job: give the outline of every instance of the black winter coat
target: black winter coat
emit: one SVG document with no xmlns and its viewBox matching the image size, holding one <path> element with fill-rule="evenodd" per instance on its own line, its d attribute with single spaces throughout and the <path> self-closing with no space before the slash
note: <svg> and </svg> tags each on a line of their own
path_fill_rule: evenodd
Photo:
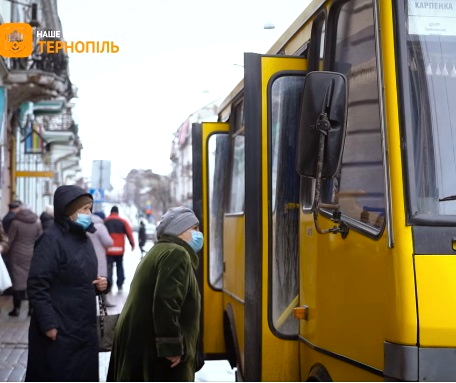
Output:
<svg viewBox="0 0 456 383">
<path fill-rule="evenodd" d="M 45 230 L 50 226 L 51 226 L 54 220 L 54 217 L 51 215 L 45 212 L 42 212 L 39 218 L 41 222 L 43 230 Z"/>
<path fill-rule="evenodd" d="M 27 289 L 29 301 L 33 309 L 29 331 L 29 343 L 26 381 L 99 381 L 96 317 L 96 289 L 92 283 L 97 277 L 97 258 L 92 243 L 82 226 L 71 221 L 64 213 L 67 205 L 80 196 L 87 193 L 82 189 L 71 185 L 58 188 L 54 196 L 55 224 L 49 227 L 37 241 L 34 252 L 29 273 Z M 55 342 L 44 334 L 54 327 L 58 332 Z M 94 231 L 92 225 L 86 230 Z"/>
</svg>

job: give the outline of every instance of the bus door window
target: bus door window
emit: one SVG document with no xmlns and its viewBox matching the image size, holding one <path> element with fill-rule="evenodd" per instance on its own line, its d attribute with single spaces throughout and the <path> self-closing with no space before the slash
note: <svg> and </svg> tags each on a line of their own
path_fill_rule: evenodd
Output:
<svg viewBox="0 0 456 383">
<path fill-rule="evenodd" d="M 223 286 L 223 219 L 226 194 L 226 177 L 223 176 L 228 162 L 229 152 L 229 138 L 228 134 L 213 134 L 208 141 L 208 184 L 209 206 L 209 241 L 207 241 L 209 245 L 209 283 L 214 289 L 221 290 Z"/>
<path fill-rule="evenodd" d="M 299 220 L 299 191 L 300 179 L 295 169 L 296 135 L 299 119 L 299 114 L 304 76 L 289 75 L 276 78 L 273 83 L 271 88 L 270 101 L 271 120 L 269 121 L 270 139 L 269 147 L 271 183 L 270 187 L 272 224 L 271 231 L 270 246 L 272 259 L 270 265 L 272 272 L 271 304 L 270 313 L 274 329 L 282 336 L 297 335 L 299 328 L 299 323 L 293 317 L 293 309 L 298 303 L 299 286 L 298 281 L 298 242 Z"/>
<path fill-rule="evenodd" d="M 374 25 L 374 16 L 372 0 L 341 1 L 335 14 L 330 14 L 330 22 L 334 21 L 336 36 L 330 36 L 335 43 L 333 55 L 332 70 L 346 75 L 348 83 L 348 104 L 347 131 L 340 175 L 329 188 L 339 191 L 338 197 L 341 211 L 346 220 L 356 226 L 364 228 L 375 235 L 380 233 L 383 227 L 386 202 L 385 195 L 384 165 L 383 160 L 380 105 L 379 107 L 378 70 L 376 58 L 376 43 Z"/>
<path fill-rule="evenodd" d="M 243 102 L 239 102 L 234 108 L 234 122 L 232 126 L 232 158 L 231 162 L 232 166 L 230 183 L 231 182 L 227 213 L 243 213 L 245 200 L 245 150 L 244 129 L 244 125 Z"/>
</svg>

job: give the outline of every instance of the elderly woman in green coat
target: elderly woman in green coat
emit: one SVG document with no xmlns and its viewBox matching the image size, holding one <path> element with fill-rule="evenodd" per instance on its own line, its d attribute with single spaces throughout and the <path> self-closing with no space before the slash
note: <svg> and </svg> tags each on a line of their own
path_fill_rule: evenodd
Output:
<svg viewBox="0 0 456 383">
<path fill-rule="evenodd" d="M 195 358 L 197 341 L 199 333 L 200 303 L 200 294 L 194 271 L 198 265 L 197 253 L 203 246 L 203 237 L 198 228 L 199 222 L 192 210 L 185 207 L 178 207 L 167 210 L 156 230 L 158 241 L 140 262 L 130 287 L 130 291 L 116 327 L 114 342 L 109 365 L 107 381 L 195 381 Z"/>
</svg>

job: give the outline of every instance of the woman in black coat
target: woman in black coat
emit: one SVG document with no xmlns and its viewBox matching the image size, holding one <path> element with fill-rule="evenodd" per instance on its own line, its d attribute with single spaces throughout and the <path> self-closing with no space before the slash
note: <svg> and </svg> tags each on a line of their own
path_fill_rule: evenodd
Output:
<svg viewBox="0 0 456 383">
<path fill-rule="evenodd" d="M 36 243 L 28 278 L 27 291 L 30 304 L 33 308 L 29 331 L 29 343 L 26 381 L 99 381 L 98 361 L 96 294 L 107 290 L 107 279 L 97 275 L 97 257 L 91 241 L 85 233 L 95 231 L 91 222 L 92 196 L 80 187 L 73 185 L 59 186 L 54 195 L 54 210 L 55 224 L 47 229 Z"/>
</svg>

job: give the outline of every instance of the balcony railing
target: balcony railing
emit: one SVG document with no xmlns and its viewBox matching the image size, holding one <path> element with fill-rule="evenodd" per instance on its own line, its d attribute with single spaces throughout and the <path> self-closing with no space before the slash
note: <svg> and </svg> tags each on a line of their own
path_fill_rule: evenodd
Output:
<svg viewBox="0 0 456 383">
<path fill-rule="evenodd" d="M 13 110 L 21 105 L 25 101 L 35 102 L 41 100 L 52 99 L 63 97 L 68 100 L 76 96 L 74 92 L 73 87 L 68 75 L 68 55 L 62 50 L 55 53 L 48 53 L 46 48 L 40 52 L 40 44 L 37 43 L 31 55 L 25 58 L 12 58 L 7 61 L 9 72 L 6 81 L 8 87 L 9 99 L 9 104 Z M 56 41 L 56 39 L 47 39 L 40 39 L 40 41 Z"/>
<path fill-rule="evenodd" d="M 56 39 L 42 39 L 37 41 L 35 47 L 31 55 L 26 58 L 15 58 L 11 59 L 10 70 L 31 70 L 35 69 L 50 73 L 53 73 L 60 77 L 64 78 L 68 78 L 68 56 L 62 49 L 55 53 L 48 53 L 45 48 L 43 52 L 40 52 L 40 45 L 38 41 L 43 42 L 51 41 L 55 43 Z"/>
</svg>

